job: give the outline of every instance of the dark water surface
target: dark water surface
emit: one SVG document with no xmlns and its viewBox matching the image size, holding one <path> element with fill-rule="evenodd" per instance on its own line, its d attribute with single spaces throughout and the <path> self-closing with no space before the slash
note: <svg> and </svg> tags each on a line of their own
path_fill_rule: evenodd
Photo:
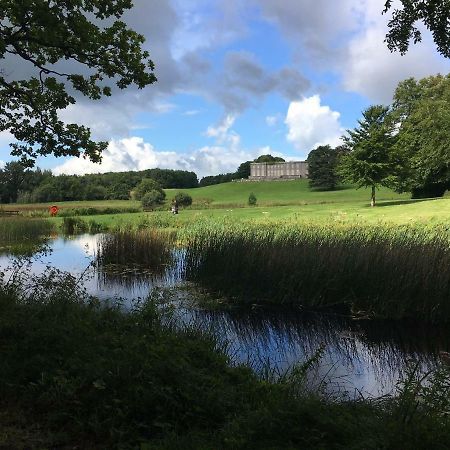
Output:
<svg viewBox="0 0 450 450">
<path fill-rule="evenodd" d="M 174 249 L 176 263 L 157 274 L 140 267 L 111 267 L 106 271 L 96 267 L 95 258 L 101 235 L 84 235 L 68 238 L 59 237 L 49 242 L 50 252 L 32 262 L 31 271 L 37 274 L 42 273 L 48 265 L 81 277 L 88 292 L 102 299 L 121 298 L 127 306 L 136 298 L 145 298 L 158 288 L 171 288 L 170 293 L 177 298 L 174 319 L 181 324 L 187 324 L 212 332 L 226 347 L 234 363 L 249 363 L 257 372 L 275 377 L 281 375 L 298 363 L 304 362 L 320 349 L 324 349 L 319 363 L 308 378 L 313 386 L 323 386 L 325 392 L 343 393 L 352 397 L 360 395 L 377 396 L 392 392 L 399 378 L 411 364 L 417 364 L 423 372 L 438 365 L 437 353 L 441 350 L 448 351 L 450 347 L 450 329 L 425 324 L 375 320 L 357 320 L 329 314 L 305 313 L 262 308 L 227 310 L 205 310 L 195 305 L 196 289 L 183 280 L 183 252 Z M 11 258 L 4 255 L 0 257 L 0 271 L 11 264 Z"/>
</svg>

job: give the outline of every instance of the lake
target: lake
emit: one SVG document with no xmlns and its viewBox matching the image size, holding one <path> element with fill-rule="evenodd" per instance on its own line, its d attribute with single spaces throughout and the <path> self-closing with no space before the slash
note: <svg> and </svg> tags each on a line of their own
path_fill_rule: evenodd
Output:
<svg viewBox="0 0 450 450">
<path fill-rule="evenodd" d="M 320 387 L 325 393 L 353 398 L 360 396 L 378 396 L 393 392 L 396 383 L 408 367 L 417 364 L 419 370 L 425 371 L 436 366 L 438 352 L 450 350 L 450 333 L 446 328 L 411 322 L 378 320 L 355 320 L 341 315 L 259 307 L 228 309 L 215 308 L 211 310 L 201 306 L 196 300 L 199 296 L 212 295 L 184 279 L 184 253 L 182 249 L 174 249 L 172 263 L 155 272 L 141 266 L 111 266 L 104 268 L 95 262 L 102 239 L 101 234 L 54 238 L 49 241 L 47 252 L 34 257 L 30 267 L 31 273 L 40 274 L 50 266 L 69 272 L 80 279 L 89 293 L 104 300 L 120 299 L 125 308 L 130 307 L 136 299 L 143 299 L 164 292 L 173 310 L 171 318 L 179 326 L 186 325 L 196 327 L 212 333 L 226 350 L 234 364 L 246 363 L 263 376 L 277 378 L 296 365 L 321 352 L 320 362 L 313 368 L 308 377 L 310 386 L 314 388 Z M 0 258 L 0 270 L 10 266 L 12 258 L 3 254 Z"/>
</svg>

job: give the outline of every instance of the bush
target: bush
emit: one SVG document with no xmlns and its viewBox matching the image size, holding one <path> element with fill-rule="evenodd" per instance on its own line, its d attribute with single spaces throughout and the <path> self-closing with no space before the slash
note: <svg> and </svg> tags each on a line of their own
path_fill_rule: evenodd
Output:
<svg viewBox="0 0 450 450">
<path fill-rule="evenodd" d="M 166 199 L 165 198 L 165 193 L 162 188 L 160 184 L 154 180 L 149 178 L 144 178 L 136 187 L 133 193 L 136 200 L 142 200 L 145 194 L 149 193 L 152 191 L 158 191 L 162 196 L 162 200 Z"/>
<path fill-rule="evenodd" d="M 248 198 L 248 204 L 251 206 L 255 206 L 257 203 L 257 199 L 254 193 L 252 192 L 251 192 Z"/>
<path fill-rule="evenodd" d="M 192 203 L 192 198 L 188 193 L 182 192 L 178 192 L 174 197 L 174 199 L 179 206 L 184 206 L 182 207 L 190 206 Z"/>
<path fill-rule="evenodd" d="M 142 197 L 141 201 L 143 208 L 154 208 L 154 207 L 163 203 L 165 198 L 165 193 L 155 189 L 148 192 Z"/>
</svg>

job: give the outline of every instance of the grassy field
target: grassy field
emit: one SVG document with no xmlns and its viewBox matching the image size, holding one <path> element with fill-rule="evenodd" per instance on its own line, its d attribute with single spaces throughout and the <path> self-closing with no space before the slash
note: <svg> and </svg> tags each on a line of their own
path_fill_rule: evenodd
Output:
<svg viewBox="0 0 450 450">
<path fill-rule="evenodd" d="M 302 222 L 342 222 L 372 223 L 385 222 L 403 224 L 416 221 L 429 223 L 448 222 L 450 215 L 450 198 L 414 201 L 409 199 L 409 194 L 397 194 L 385 188 L 380 189 L 377 194 L 378 206 L 372 209 L 369 205 L 370 190 L 348 188 L 330 192 L 310 191 L 307 180 L 278 182 L 244 182 L 228 183 L 201 188 L 182 190 L 193 196 L 194 204 L 189 208 L 181 211 L 175 218 L 168 213 L 168 206 L 163 211 L 151 213 L 122 212 L 131 208 L 140 209 L 140 203 L 132 200 L 112 200 L 54 203 L 61 208 L 63 214 L 82 209 L 94 208 L 103 214 L 97 215 L 92 210 L 89 218 L 107 228 L 127 224 L 136 225 L 148 219 L 166 222 L 170 220 L 175 224 L 181 224 L 205 218 L 221 219 L 228 217 L 238 220 L 249 220 L 266 221 L 272 219 L 290 219 Z M 44 214 L 50 204 L 2 205 L 6 209 L 17 209 L 26 214 L 36 211 L 40 214 Z M 258 203 L 256 207 L 247 207 L 247 201 L 250 191 L 255 193 Z M 106 208 L 122 210 L 121 214 L 104 214 Z M 168 203 L 177 190 L 166 190 Z M 56 218 L 57 223 L 63 220 Z"/>
</svg>

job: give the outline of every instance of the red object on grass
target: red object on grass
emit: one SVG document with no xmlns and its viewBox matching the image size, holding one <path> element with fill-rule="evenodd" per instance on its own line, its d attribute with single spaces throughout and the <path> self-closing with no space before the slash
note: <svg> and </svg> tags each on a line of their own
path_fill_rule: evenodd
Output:
<svg viewBox="0 0 450 450">
<path fill-rule="evenodd" d="M 58 214 L 59 208 L 55 205 L 54 205 L 50 207 L 49 210 L 51 216 L 56 216 Z"/>
</svg>

